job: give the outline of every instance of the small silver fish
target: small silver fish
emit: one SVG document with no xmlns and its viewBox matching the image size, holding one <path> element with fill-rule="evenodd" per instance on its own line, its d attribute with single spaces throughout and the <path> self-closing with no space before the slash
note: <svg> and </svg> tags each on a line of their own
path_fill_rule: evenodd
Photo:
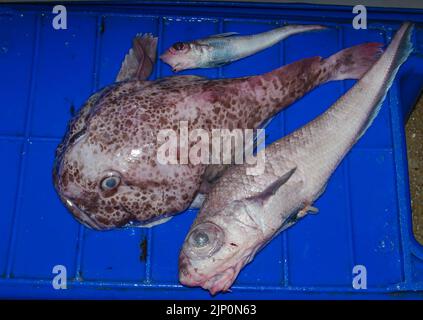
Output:
<svg viewBox="0 0 423 320">
<path fill-rule="evenodd" d="M 329 178 L 347 153 L 365 132 L 376 116 L 398 70 L 413 49 L 410 40 L 412 25 L 406 22 L 397 33 L 385 52 L 366 74 L 326 112 L 311 122 L 265 149 L 266 163 L 264 174 L 256 176 L 246 175 L 247 165 L 231 166 L 213 186 L 204 203 L 186 238 L 179 258 L 180 282 L 188 286 L 201 286 L 212 294 L 229 289 L 242 268 L 254 258 L 255 254 L 280 232 L 293 224 L 308 213 L 318 211 L 311 205 L 324 191 Z"/>
<path fill-rule="evenodd" d="M 171 66 L 174 72 L 189 69 L 218 67 L 240 59 L 254 54 L 267 48 L 294 34 L 311 31 L 326 29 L 327 28 L 319 25 L 292 25 L 278 28 L 265 32 L 254 35 L 240 36 L 236 32 L 232 32 L 214 35 L 207 38 L 197 40 L 190 42 L 177 42 L 170 47 L 165 53 L 160 56 L 163 61 Z"/>
</svg>

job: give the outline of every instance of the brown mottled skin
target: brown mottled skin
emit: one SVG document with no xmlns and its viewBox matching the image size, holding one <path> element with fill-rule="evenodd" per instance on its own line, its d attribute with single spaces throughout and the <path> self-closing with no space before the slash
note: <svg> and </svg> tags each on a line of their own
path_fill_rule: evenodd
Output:
<svg viewBox="0 0 423 320">
<path fill-rule="evenodd" d="M 188 121 L 189 130 L 200 128 L 208 130 L 215 128 L 256 128 L 267 119 L 322 83 L 332 80 L 360 77 L 375 60 L 369 55 L 357 55 L 349 48 L 325 60 L 319 57 L 304 59 L 262 75 L 242 78 L 211 80 L 195 76 L 176 76 L 153 81 L 134 80 L 119 82 L 105 88 L 91 97 L 74 120 L 70 123 L 69 130 L 58 150 L 54 176 L 55 186 L 63 201 L 79 221 L 95 229 L 108 229 L 133 223 L 144 224 L 181 212 L 189 206 L 200 187 L 207 165 L 160 165 L 157 160 L 157 133 L 162 129 L 179 130 L 179 121 Z M 104 178 L 111 175 L 118 175 L 120 179 L 119 186 L 105 192 L 100 186 Z"/>
</svg>

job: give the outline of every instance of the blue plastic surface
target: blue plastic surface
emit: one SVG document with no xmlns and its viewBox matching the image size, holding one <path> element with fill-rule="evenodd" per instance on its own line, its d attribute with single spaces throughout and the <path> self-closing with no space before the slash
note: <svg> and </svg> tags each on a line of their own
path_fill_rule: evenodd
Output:
<svg viewBox="0 0 423 320">
<path fill-rule="evenodd" d="M 164 224 L 149 230 L 136 228 L 103 232 L 88 230 L 77 223 L 61 203 L 54 190 L 51 175 L 55 149 L 64 133 L 73 108 L 78 108 L 91 93 L 112 82 L 135 34 L 150 32 L 159 37 L 159 53 L 174 42 L 230 31 L 237 31 L 243 34 L 255 33 L 273 28 L 282 23 L 319 23 L 332 27 L 328 31 L 296 35 L 269 49 L 220 69 L 186 71 L 181 74 L 196 74 L 211 77 L 233 77 L 262 73 L 298 59 L 315 55 L 329 56 L 342 48 L 366 41 L 379 41 L 387 43 L 402 21 L 411 20 L 417 23 L 413 39 L 416 50 L 403 67 L 373 125 L 331 177 L 326 193 L 315 203 L 321 213 L 306 218 L 273 240 L 240 274 L 230 293 L 218 295 L 216 299 L 344 298 L 423 298 L 423 251 L 412 235 L 406 152 L 403 122 L 423 86 L 423 12 L 398 10 L 395 14 L 385 10 L 369 9 L 369 30 L 354 30 L 351 25 L 352 14 L 350 8 L 286 5 L 185 3 L 187 4 L 156 3 L 151 4 L 87 5 L 68 5 L 68 30 L 52 29 L 52 6 L 20 5 L 1 5 L 0 12 L 0 143 L 3 182 L 0 186 L 0 297 L 73 298 L 211 298 L 203 289 L 182 287 L 178 282 L 177 261 L 179 250 L 196 212 L 189 211 Z M 271 143 L 322 113 L 355 82 L 345 81 L 324 84 L 275 117 L 267 129 L 267 143 Z M 68 290 L 54 290 L 52 286 L 54 265 L 63 265 L 67 267 Z M 367 290 L 354 290 L 352 285 L 354 265 L 367 266 Z M 170 67 L 158 61 L 153 78 L 171 75 Z M 142 256 L 141 242 L 147 249 L 145 261 Z"/>
</svg>

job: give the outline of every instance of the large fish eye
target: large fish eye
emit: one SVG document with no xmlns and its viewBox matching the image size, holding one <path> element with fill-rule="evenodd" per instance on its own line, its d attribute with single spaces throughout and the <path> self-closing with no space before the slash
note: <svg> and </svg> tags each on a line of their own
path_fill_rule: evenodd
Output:
<svg viewBox="0 0 423 320">
<path fill-rule="evenodd" d="M 107 177 L 102 180 L 100 186 L 103 191 L 107 191 L 112 190 L 119 186 L 120 182 L 120 177 L 116 175 L 112 175 Z"/>
<path fill-rule="evenodd" d="M 174 48 L 172 49 L 179 50 L 177 51 L 182 50 L 185 48 L 185 44 L 181 42 L 178 42 L 174 43 L 172 47 Z"/>
<path fill-rule="evenodd" d="M 200 231 L 193 235 L 193 245 L 197 247 L 202 247 L 206 246 L 209 242 L 209 238 L 207 233 Z"/>
<path fill-rule="evenodd" d="M 220 249 L 223 243 L 224 238 L 224 234 L 220 227 L 210 222 L 207 222 L 200 224 L 193 229 L 188 236 L 188 245 L 184 250 L 187 255 L 191 258 L 195 259 L 201 258 L 208 257 L 212 255 Z"/>
</svg>

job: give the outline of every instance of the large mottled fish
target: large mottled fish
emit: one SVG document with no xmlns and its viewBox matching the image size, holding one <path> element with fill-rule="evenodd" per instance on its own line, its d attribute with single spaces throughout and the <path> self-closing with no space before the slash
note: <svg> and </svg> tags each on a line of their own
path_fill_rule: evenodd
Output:
<svg viewBox="0 0 423 320">
<path fill-rule="evenodd" d="M 180 277 L 181 283 L 188 286 L 200 286 L 214 294 L 218 292 L 228 290 L 243 267 L 252 260 L 258 251 L 280 232 L 293 224 L 309 212 L 318 210 L 312 206 L 314 202 L 324 191 L 330 177 L 344 157 L 365 132 L 377 114 L 399 68 L 411 52 L 410 36 L 412 32 L 412 25 L 406 23 L 399 30 L 385 52 L 366 74 L 326 112 L 311 122 L 289 135 L 279 140 L 260 152 L 265 152 L 266 162 L 264 174 L 255 176 L 246 174 L 247 165 L 231 166 L 213 186 L 208 194 L 204 203 L 185 240 L 179 259 Z"/>
<path fill-rule="evenodd" d="M 236 129 L 256 128 L 263 122 L 320 84 L 333 80 L 360 78 L 377 59 L 378 44 L 365 44 L 346 49 L 326 59 L 316 57 L 304 59 L 262 75 L 233 79 L 223 79 L 211 80 L 195 76 L 176 76 L 153 81 L 141 81 L 138 76 L 139 72 L 120 71 L 119 75 L 130 75 L 125 81 L 117 82 L 92 95 L 79 113 L 71 122 L 67 133 L 57 152 L 54 174 L 55 187 L 63 202 L 79 221 L 94 229 L 109 229 L 130 224 L 147 225 L 163 222 L 169 217 L 186 209 L 199 191 L 207 164 L 162 164 L 157 158 L 157 152 L 160 145 L 157 139 L 159 131 L 166 128 L 179 133 L 181 121 L 186 121 L 190 133 L 199 127 L 209 132 L 214 128 Z M 127 59 L 148 56 L 146 48 L 137 40 L 132 53 Z M 123 63 L 123 69 L 132 63 Z M 137 51 L 144 50 L 144 54 Z"/>
<path fill-rule="evenodd" d="M 267 48 L 294 34 L 310 31 L 325 29 L 325 27 L 317 25 L 291 25 L 277 28 L 266 32 L 253 35 L 241 36 L 234 32 L 214 35 L 210 37 L 189 42 L 176 42 L 169 48 L 160 57 L 163 61 L 171 66 L 174 72 L 189 69 L 218 67 L 254 54 Z"/>
</svg>

